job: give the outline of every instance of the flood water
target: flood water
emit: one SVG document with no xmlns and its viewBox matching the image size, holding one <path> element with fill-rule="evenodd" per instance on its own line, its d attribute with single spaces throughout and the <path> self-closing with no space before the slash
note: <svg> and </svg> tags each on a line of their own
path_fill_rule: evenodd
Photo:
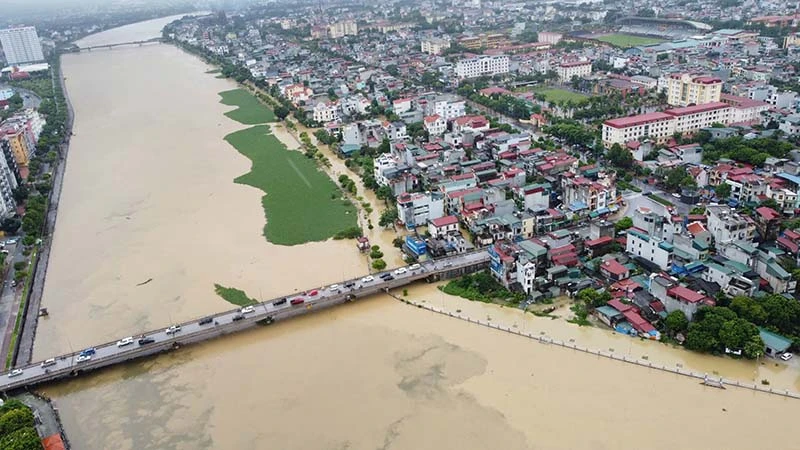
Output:
<svg viewBox="0 0 800 450">
<path fill-rule="evenodd" d="M 790 447 L 792 421 L 800 410 L 800 402 L 738 389 L 721 390 L 700 386 L 696 380 L 582 354 L 481 327 L 378 296 L 312 315 L 238 334 L 47 387 L 45 392 L 57 402 L 69 439 L 76 449 L 514 449 L 561 448 L 614 449 L 623 447 L 720 449 Z M 269 245 L 261 234 L 264 218 L 259 191 L 232 181 L 249 168 L 249 161 L 221 139 L 242 126 L 224 117 L 217 93 L 235 86 L 208 74 L 204 63 L 166 44 L 64 56 L 63 64 L 68 93 L 77 113 L 44 297 L 50 316 L 39 324 L 35 354 L 38 359 L 230 307 L 213 293 L 213 283 L 236 287 L 265 298 L 332 282 L 366 272 L 366 260 L 356 252 L 353 241 L 334 241 L 289 247 Z M 745 380 L 768 377 L 776 387 L 796 388 L 798 374 L 791 369 L 706 357 L 589 328 L 444 296 L 430 284 L 411 287 L 408 298 L 561 338 L 573 338 L 584 346 L 647 355 L 652 359 Z"/>
</svg>

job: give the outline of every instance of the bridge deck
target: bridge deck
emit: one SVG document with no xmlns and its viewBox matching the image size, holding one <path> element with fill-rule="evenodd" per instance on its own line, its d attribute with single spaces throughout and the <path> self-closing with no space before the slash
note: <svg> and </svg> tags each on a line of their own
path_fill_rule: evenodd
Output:
<svg viewBox="0 0 800 450">
<path fill-rule="evenodd" d="M 89 360 L 78 362 L 79 351 L 53 358 L 53 363 L 44 368 L 41 362 L 17 368 L 13 371 L 0 374 L 0 391 L 4 392 L 27 387 L 86 372 L 177 348 L 183 345 L 199 342 L 252 327 L 258 322 L 282 320 L 346 302 L 361 297 L 404 286 L 418 280 L 480 270 L 487 265 L 490 256 L 483 250 L 449 258 L 422 263 L 418 269 L 410 270 L 406 267 L 405 273 L 383 272 L 393 274 L 394 279 L 387 281 L 375 273 L 373 281 L 366 281 L 362 278 L 341 281 L 338 290 L 319 289 L 316 296 L 303 296 L 305 303 L 294 306 L 290 304 L 290 299 L 300 297 L 297 293 L 256 304 L 252 313 L 245 314 L 243 319 L 234 322 L 233 317 L 242 314 L 238 308 L 209 316 L 211 322 L 201 325 L 198 319 L 180 323 L 181 331 L 174 334 L 166 334 L 166 328 L 160 328 L 134 337 L 134 343 L 118 347 L 118 340 L 96 345 L 95 352 Z M 137 340 L 143 336 L 154 339 L 152 343 L 140 345 Z M 352 288 L 343 288 L 349 282 L 356 283 Z M 284 304 L 274 305 L 283 298 L 288 299 Z"/>
</svg>

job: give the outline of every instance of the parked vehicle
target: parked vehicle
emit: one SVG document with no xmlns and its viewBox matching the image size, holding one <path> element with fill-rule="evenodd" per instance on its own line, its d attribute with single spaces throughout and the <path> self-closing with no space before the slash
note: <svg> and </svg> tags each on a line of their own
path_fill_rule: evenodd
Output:
<svg viewBox="0 0 800 450">
<path fill-rule="evenodd" d="M 181 326 L 179 325 L 173 325 L 166 329 L 166 334 L 170 335 L 175 334 L 181 331 Z"/>
<path fill-rule="evenodd" d="M 78 354 L 81 356 L 90 356 L 95 354 L 96 352 L 96 348 L 93 347 L 85 349 Z"/>
<path fill-rule="evenodd" d="M 347 288 L 351 288 L 355 286 L 355 283 L 351 281 L 344 284 L 344 287 Z"/>
<path fill-rule="evenodd" d="M 234 322 L 239 321 L 244 319 L 244 316 L 241 314 L 237 314 L 232 317 L 232 322 Z"/>
<path fill-rule="evenodd" d="M 212 323 L 213 319 L 212 317 L 208 317 L 201 319 L 198 323 L 198 325 L 204 325 Z"/>
<path fill-rule="evenodd" d="M 91 360 L 91 356 L 87 355 L 78 355 L 76 358 L 76 363 L 80 363 L 85 362 Z"/>
<path fill-rule="evenodd" d="M 294 306 L 295 305 L 299 305 L 304 303 L 305 301 L 304 299 L 300 298 L 294 298 L 296 299 L 292 299 L 290 303 Z"/>
<path fill-rule="evenodd" d="M 789 361 L 793 356 L 793 354 L 788 352 L 787 352 L 780 355 L 780 359 L 784 361 Z"/>
<path fill-rule="evenodd" d="M 412 265 L 407 268 L 412 271 L 417 270 L 421 268 L 421 265 L 418 263 L 416 263 Z"/>
<path fill-rule="evenodd" d="M 240 311 L 240 313 L 245 314 L 247 314 L 255 312 L 255 310 L 254 306 L 245 306 L 247 307 L 243 307 Z"/>
<path fill-rule="evenodd" d="M 397 269 L 394 272 L 395 275 L 400 275 L 405 273 L 409 270 L 405 269 L 407 268 L 401 267 Z"/>
<path fill-rule="evenodd" d="M 387 272 L 380 275 L 380 278 L 384 280 L 385 280 L 390 277 L 392 277 L 392 274 Z"/>
<path fill-rule="evenodd" d="M 275 306 L 279 306 L 287 303 L 287 299 L 286 298 L 282 298 L 282 299 L 276 301 L 272 303 L 274 307 Z"/>
<path fill-rule="evenodd" d="M 133 337 L 127 337 L 117 341 L 117 347 L 123 347 L 132 344 L 134 341 Z"/>
<path fill-rule="evenodd" d="M 307 293 L 308 296 L 314 296 L 318 295 L 319 291 L 317 290 L 312 290 Z"/>
<path fill-rule="evenodd" d="M 51 358 L 46 360 L 41 363 L 41 367 L 43 368 L 55 365 L 56 364 L 56 360 L 53 358 Z"/>
<path fill-rule="evenodd" d="M 395 277 L 390 274 L 388 276 L 383 279 L 386 281 L 391 281 L 395 279 Z"/>
<path fill-rule="evenodd" d="M 366 283 L 374 281 L 375 279 L 372 275 L 364 277 L 361 279 L 362 283 Z"/>
<path fill-rule="evenodd" d="M 8 377 L 11 378 L 19 376 L 23 374 L 23 370 L 21 369 L 15 369 L 8 374 Z"/>
<path fill-rule="evenodd" d="M 338 284 L 334 284 L 329 287 L 330 292 L 331 291 L 337 291 L 339 290 L 339 286 Z"/>
<path fill-rule="evenodd" d="M 155 339 L 151 337 L 143 337 L 138 340 L 138 343 L 141 347 L 141 345 L 145 345 L 150 344 L 155 342 Z"/>
</svg>

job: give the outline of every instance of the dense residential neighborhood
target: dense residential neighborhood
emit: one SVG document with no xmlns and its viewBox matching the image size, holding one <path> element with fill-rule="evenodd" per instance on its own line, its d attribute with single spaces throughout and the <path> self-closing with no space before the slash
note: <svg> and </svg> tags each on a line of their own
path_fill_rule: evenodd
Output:
<svg viewBox="0 0 800 450">
<path fill-rule="evenodd" d="M 761 346 L 770 331 L 797 339 L 797 330 L 770 317 L 748 317 L 731 305 L 742 301 L 787 303 L 799 320 L 796 286 L 798 280 L 800 161 L 797 36 L 778 19 L 790 11 L 776 4 L 764 6 L 763 17 L 709 19 L 713 25 L 673 16 L 625 15 L 620 11 L 568 10 L 571 20 L 583 17 L 584 31 L 564 26 L 564 10 L 547 6 L 486 4 L 455 1 L 442 9 L 396 7 L 388 11 L 312 6 L 291 13 L 224 15 L 182 19 L 165 29 L 166 38 L 223 65 L 223 74 L 251 83 L 284 105 L 291 119 L 313 129 L 365 183 L 388 199 L 385 224 L 403 231 L 402 250 L 413 260 L 486 248 L 491 256 L 491 275 L 509 291 L 525 294 L 520 307 L 572 296 L 579 321 L 591 315 L 617 331 L 650 339 L 670 338 L 699 351 L 744 353 L 749 357 L 779 351 Z M 702 327 L 706 316 L 732 309 L 745 337 L 734 342 Z M 540 22 L 526 21 L 523 13 L 550 18 Z M 587 298 L 588 289 L 604 293 L 600 300 Z M 675 327 L 675 314 L 681 314 L 687 324 Z M 449 20 L 456 9 L 461 19 Z"/>
</svg>

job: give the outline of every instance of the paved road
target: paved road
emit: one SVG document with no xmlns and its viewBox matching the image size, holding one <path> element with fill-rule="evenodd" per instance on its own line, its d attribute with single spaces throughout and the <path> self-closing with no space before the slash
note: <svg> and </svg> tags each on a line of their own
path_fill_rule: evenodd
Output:
<svg viewBox="0 0 800 450">
<path fill-rule="evenodd" d="M 0 89 L 9 88 L 19 92 L 23 99 L 23 108 L 31 108 L 38 109 L 41 102 L 41 98 L 40 98 L 33 92 L 29 90 L 16 87 L 5 84 L 0 83 Z"/>
<path fill-rule="evenodd" d="M 137 336 L 131 336 L 133 343 L 122 345 L 116 341 L 97 345 L 89 360 L 79 361 L 79 352 L 55 357 L 46 366 L 41 362 L 17 369 L 19 373 L 9 372 L 0 374 L 0 392 L 47 381 L 68 375 L 75 370 L 90 370 L 167 350 L 174 344 L 197 342 L 252 326 L 257 321 L 266 319 L 277 320 L 296 316 L 322 307 L 329 306 L 386 289 L 393 289 L 434 274 L 488 262 L 489 258 L 487 251 L 480 251 L 435 261 L 428 261 L 418 266 L 409 266 L 356 279 L 346 280 L 326 288 L 322 287 L 284 297 L 286 301 L 279 305 L 274 304 L 282 298 L 256 304 L 251 312 L 244 314 L 240 308 L 209 316 L 210 322 L 201 325 L 199 318 L 180 324 L 180 331 L 169 335 L 166 327 Z M 138 339 L 142 337 L 152 338 L 154 342 L 139 346 Z M 296 299 L 303 299 L 302 303 L 296 306 L 290 303 Z M 393 279 L 383 280 L 380 275 L 392 275 Z M 245 319 L 234 321 L 234 317 L 243 315 Z M 351 282 L 352 288 L 344 287 Z"/>
<path fill-rule="evenodd" d="M 16 244 L 5 245 L 5 250 L 9 251 L 7 258 L 9 266 L 8 273 L 0 290 L 0 361 L 0 365 L 5 365 L 5 357 L 8 353 L 11 338 L 19 310 L 19 303 L 21 296 L 23 286 L 21 283 L 15 286 L 12 285 L 16 272 L 14 268 L 14 263 L 28 260 L 22 253 L 22 246 L 20 242 Z"/>
</svg>

